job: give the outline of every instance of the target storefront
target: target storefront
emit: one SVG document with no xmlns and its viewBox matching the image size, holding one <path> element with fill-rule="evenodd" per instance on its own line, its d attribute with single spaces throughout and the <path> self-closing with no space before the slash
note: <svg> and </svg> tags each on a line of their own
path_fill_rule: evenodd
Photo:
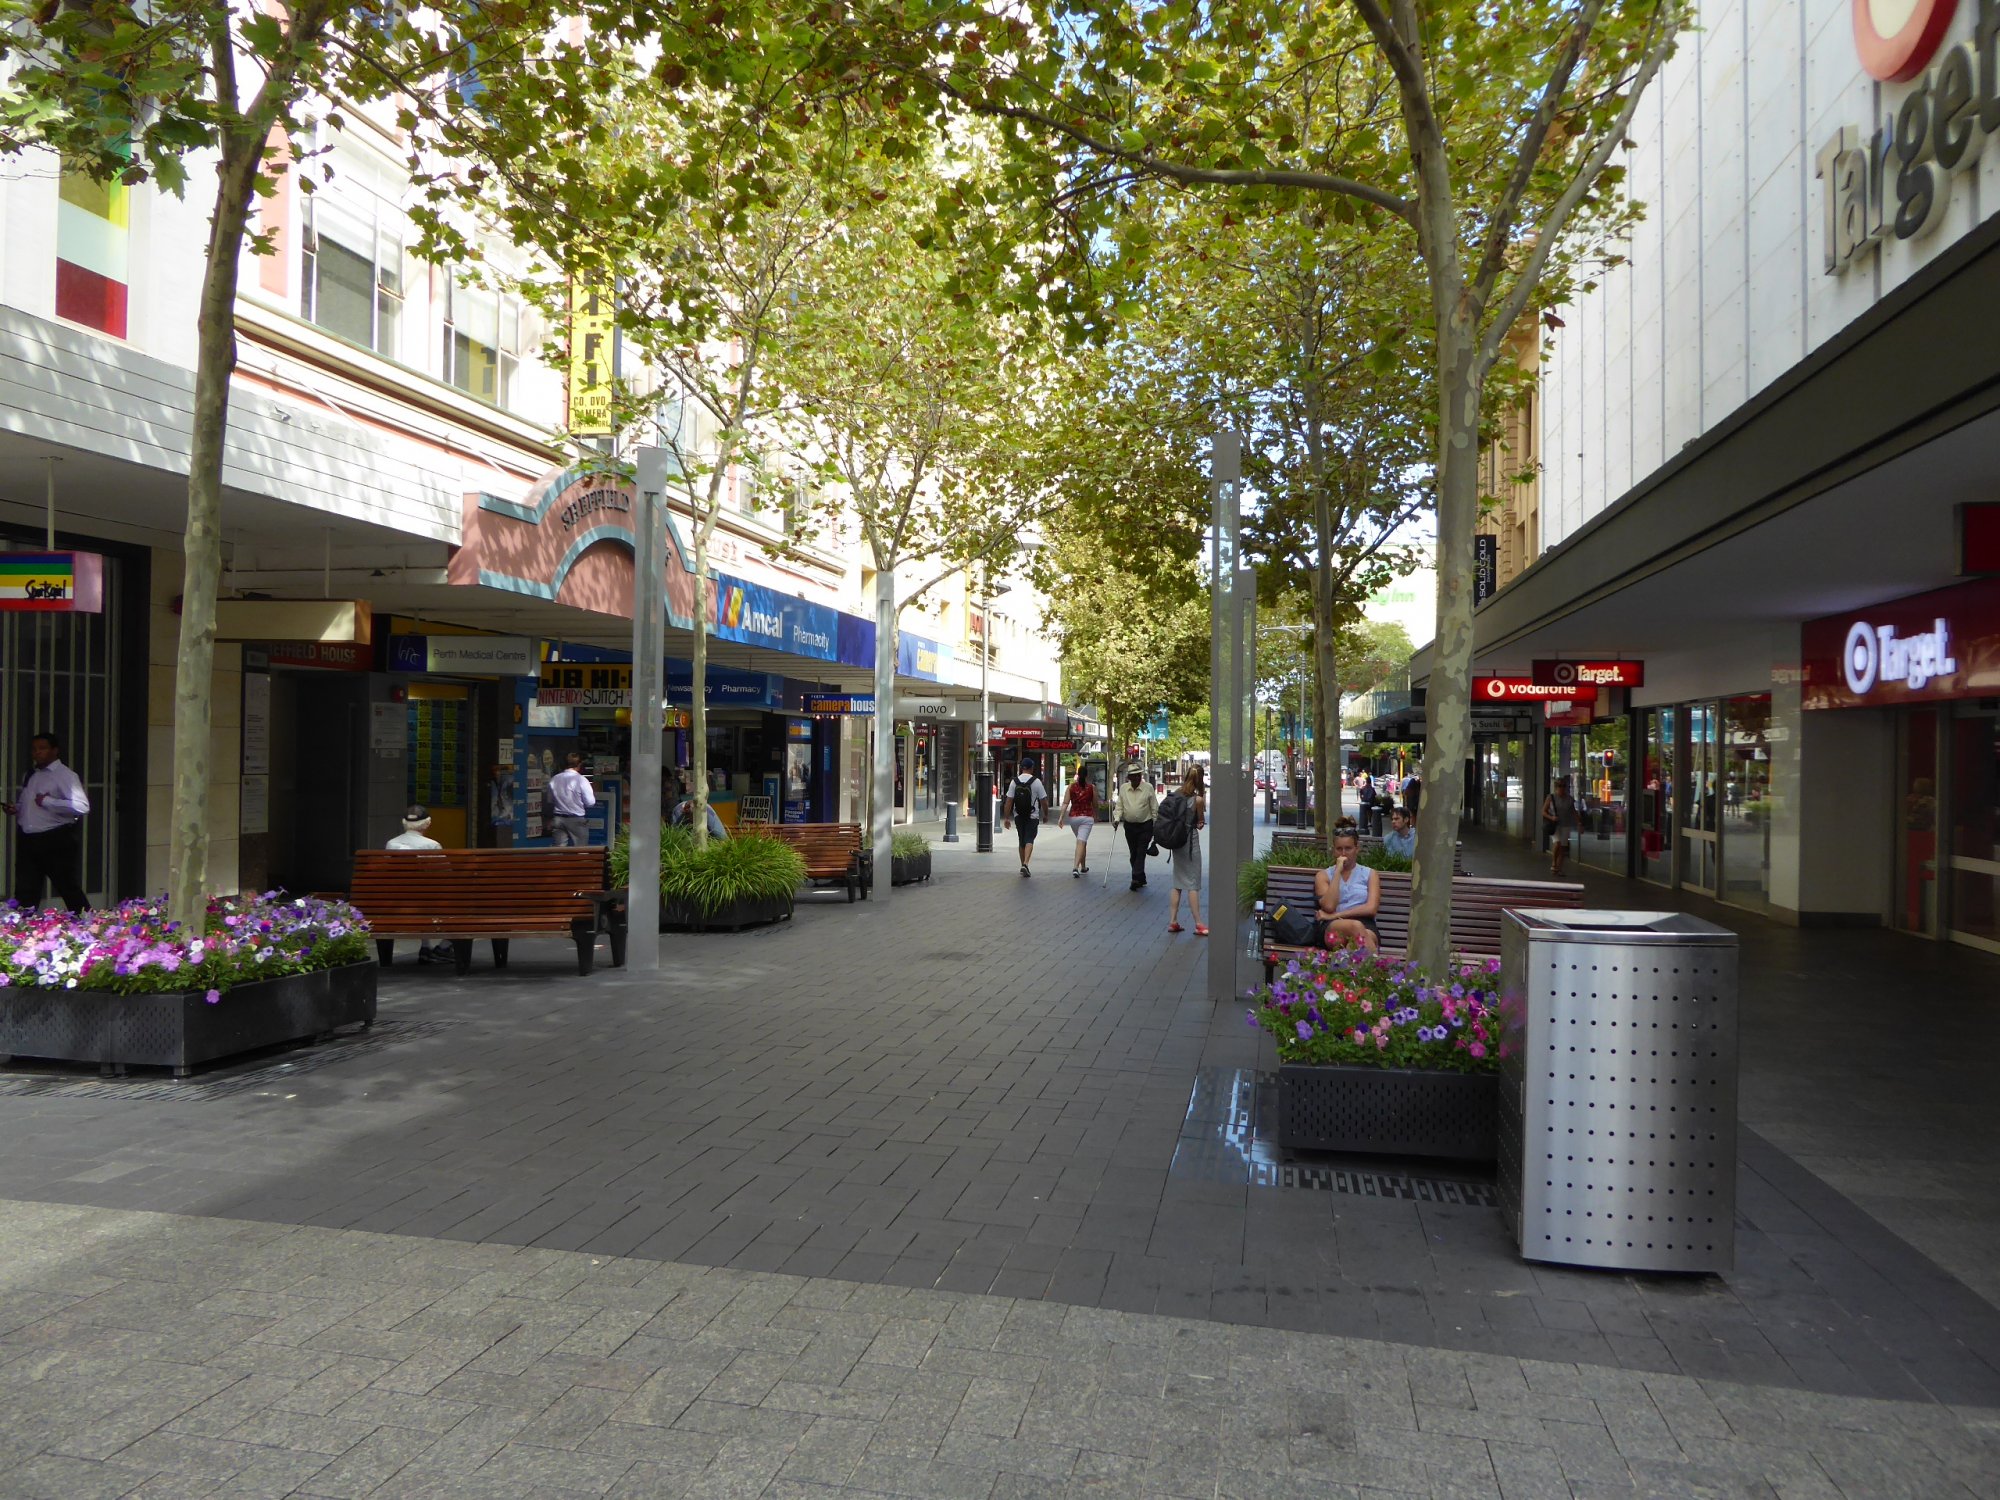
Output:
<svg viewBox="0 0 2000 1500">
<path fill-rule="evenodd" d="M 1893 721 L 1894 766 L 1889 798 L 1893 821 L 1891 925 L 2000 952 L 2000 578 L 1972 581 L 1812 621 L 1803 628 L 1801 644 L 1802 708 L 1806 713 L 1875 714 Z"/>
</svg>

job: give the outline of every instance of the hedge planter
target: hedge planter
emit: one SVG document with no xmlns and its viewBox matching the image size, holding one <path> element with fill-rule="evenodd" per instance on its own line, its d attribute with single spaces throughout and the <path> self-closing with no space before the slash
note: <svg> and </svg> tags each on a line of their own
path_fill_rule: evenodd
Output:
<svg viewBox="0 0 2000 1500">
<path fill-rule="evenodd" d="M 892 886 L 900 886 L 927 881 L 932 877 L 931 854 L 926 851 L 920 854 L 892 856 Z"/>
<path fill-rule="evenodd" d="M 1286 1148 L 1491 1161 L 1497 1157 L 1498 1077 L 1491 1073 L 1468 1073 L 1328 1064 L 1280 1064 L 1280 1142 Z"/>
<path fill-rule="evenodd" d="M 105 1073 L 121 1073 L 129 1066 L 171 1067 L 181 1077 L 207 1063 L 287 1042 L 313 1039 L 347 1024 L 373 1025 L 377 1009 L 377 963 L 370 961 L 232 986 L 212 1005 L 202 990 L 124 995 L 103 991 L 12 986 L 0 991 L 0 1054 L 98 1065 Z"/>
<path fill-rule="evenodd" d="M 738 931 L 751 926 L 766 925 L 790 919 L 794 910 L 793 897 L 745 898 L 709 912 L 700 911 L 689 903 L 662 900 L 660 924 L 662 931 L 687 931 L 691 932 Z"/>
</svg>

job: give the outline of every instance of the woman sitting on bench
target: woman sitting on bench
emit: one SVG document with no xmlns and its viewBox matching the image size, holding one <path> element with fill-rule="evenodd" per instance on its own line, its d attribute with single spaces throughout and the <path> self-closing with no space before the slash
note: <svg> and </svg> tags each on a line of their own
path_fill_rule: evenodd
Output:
<svg viewBox="0 0 2000 1500">
<path fill-rule="evenodd" d="M 1358 944 L 1372 953 L 1378 947 L 1378 932 L 1375 919 L 1382 895 L 1375 871 L 1358 863 L 1359 835 L 1352 827 L 1336 827 L 1331 840 L 1335 864 L 1318 872 L 1315 878 L 1317 915 L 1326 922 L 1324 942 L 1330 948 Z"/>
</svg>

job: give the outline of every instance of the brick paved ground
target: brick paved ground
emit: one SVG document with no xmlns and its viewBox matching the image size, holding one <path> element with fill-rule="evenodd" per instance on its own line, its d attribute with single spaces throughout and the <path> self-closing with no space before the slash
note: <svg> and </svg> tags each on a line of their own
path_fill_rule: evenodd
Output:
<svg viewBox="0 0 2000 1500">
<path fill-rule="evenodd" d="M 0 1203 L 0 1496 L 50 1500 L 208 1495 L 557 1500 L 573 1497 L 973 1497 L 1181 1497 L 1598 1496 L 1967 1497 L 1994 1493 L 2000 1429 L 1993 1412 L 1846 1397 L 984 1296 L 443 1240 L 68 1207 Z"/>
<path fill-rule="evenodd" d="M 1676 1493 L 1961 1493 L 1931 1459 L 1983 1457 L 2000 1397 L 2000 1316 L 1976 1291 L 2000 1286 L 1993 1187 L 2000 1123 L 1984 1103 L 2000 963 L 1875 934 L 1796 933 L 1745 919 L 1745 1167 L 1739 1270 L 1721 1279 L 1634 1278 L 1530 1268 L 1512 1256 L 1494 1210 L 1192 1180 L 1172 1170 L 1197 1081 L 1270 1063 L 1266 1043 L 1202 998 L 1198 939 L 1164 935 L 1164 892 L 1066 878 L 1064 850 L 1031 881 L 990 873 L 966 845 L 938 850 L 939 881 L 882 904 L 813 903 L 791 925 L 753 936 L 668 939 L 674 972 L 656 979 L 565 973 L 561 949 L 519 946 L 508 974 L 401 969 L 388 976 L 381 1041 L 227 1075 L 193 1089 L 0 1074 L 0 1195 L 18 1200 L 203 1216 L 174 1220 L 0 1209 L 0 1235 L 46 1254 L 1 1268 L 0 1378 L 35 1384 L 0 1413 L 0 1445 L 22 1457 L 120 1392 L 145 1415 L 173 1404 L 171 1369 L 241 1345 L 269 1411 L 286 1376 L 253 1363 L 318 1315 L 384 1336 L 312 1353 L 334 1363 L 413 1358 L 411 1337 L 459 1339 L 467 1364 L 527 1327 L 542 1358 L 579 1327 L 493 1279 L 434 1310 L 433 1275 L 554 1264 L 542 1251 L 634 1258 L 615 1274 L 668 1287 L 777 1285 L 692 1267 L 834 1279 L 873 1316 L 943 1321 L 969 1292 L 1009 1298 L 1022 1328 L 1122 1328 L 1118 1343 L 1211 1350 L 1156 1393 L 1167 1422 L 1196 1391 L 1272 1413 L 1234 1373 L 1282 1356 L 1297 1392 L 1344 1395 L 1356 1416 L 1341 1462 L 1376 1457 L 1390 1425 L 1355 1381 L 1380 1365 L 1420 1384 L 1396 1409 L 1437 1435 L 1401 1443 L 1408 1489 L 1492 1494 L 1499 1479 Z M 1820 1454 L 1821 1470 L 1619 1469 L 1625 1459 L 1685 1466 L 1690 1426 L 1646 1452 L 1636 1414 L 1666 1391 L 1744 1402 L 1713 1431 L 1718 1454 L 1817 1422 L 1850 1435 L 1790 1445 Z M 244 1301 L 204 1336 L 197 1307 L 215 1291 L 312 1298 L 323 1274 L 341 1283 L 325 1308 Z M 1152 1455 L 1017 1422 L 1012 1441 L 1151 1462 Z M 669 1308 L 664 1299 L 595 1356 L 675 1368 L 638 1328 Z M 203 1259 L 243 1279 L 195 1297 L 149 1284 Z M 100 1287 L 108 1262 L 66 1252 L 108 1234 L 133 1245 L 139 1272 Z M 923 1399 L 965 1401 L 986 1369 L 919 1382 Z M 1341 1493 L 1325 1479 L 1259 1464 L 1276 1493 Z M 533 1389 L 597 1412 L 604 1398 L 574 1378 Z M 262 1265 L 322 1254 L 351 1257 L 339 1274 Z M 1063 1308 L 1169 1314 L 1186 1322 L 1102 1321 Z M 1448 1424 L 1472 1399 L 1499 1426 L 1458 1433 Z M 467 1395 L 468 1439 L 507 1404 Z M 1226 1447 L 1240 1417 L 1189 1429 Z M 1919 1025 L 1884 1027 L 1884 995 L 1891 996 Z M 66 1394 L 95 1380 L 107 1389 L 69 1414 Z M 1575 1432 L 1555 1397 L 1595 1404 Z M 400 1452 L 414 1437 L 352 1434 Z M 399 1236 L 294 1234 L 293 1226 Z"/>
</svg>

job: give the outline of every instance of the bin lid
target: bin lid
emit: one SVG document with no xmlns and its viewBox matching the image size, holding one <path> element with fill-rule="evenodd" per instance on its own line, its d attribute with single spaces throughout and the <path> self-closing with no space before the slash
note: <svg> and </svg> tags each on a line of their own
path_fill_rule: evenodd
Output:
<svg viewBox="0 0 2000 1500">
<path fill-rule="evenodd" d="M 1527 929 L 1532 941 L 1659 944 L 1672 946 L 1736 944 L 1736 932 L 1703 919 L 1676 912 L 1633 910 L 1560 908 L 1507 908 L 1503 915 Z"/>
</svg>

